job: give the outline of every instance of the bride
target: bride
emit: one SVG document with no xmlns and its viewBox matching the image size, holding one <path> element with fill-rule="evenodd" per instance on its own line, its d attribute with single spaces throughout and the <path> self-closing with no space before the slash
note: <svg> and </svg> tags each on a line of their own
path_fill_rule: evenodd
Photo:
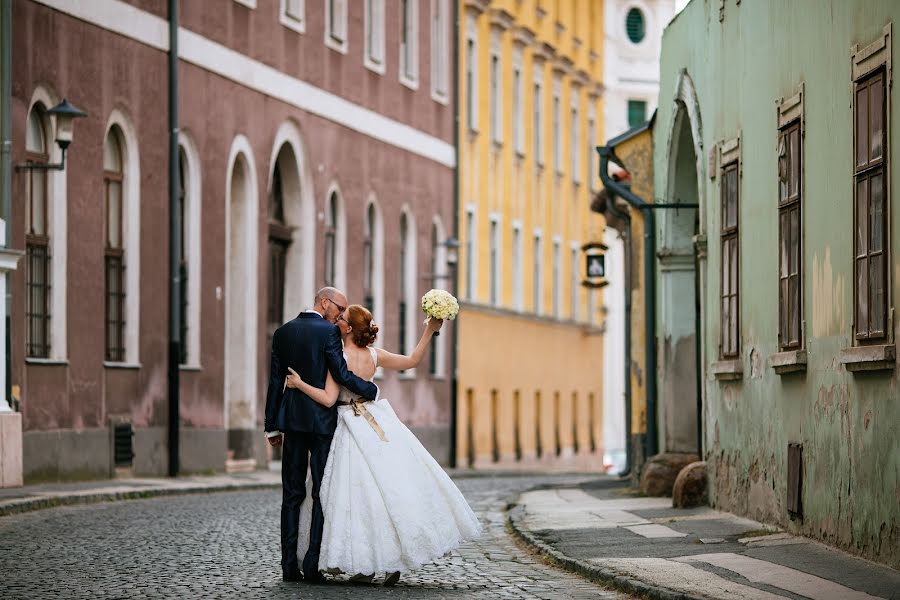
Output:
<svg viewBox="0 0 900 600">
<path fill-rule="evenodd" d="M 310 386 L 291 369 L 285 386 L 297 388 L 317 402 L 328 407 L 338 404 L 338 420 L 320 490 L 320 497 L 325 519 L 319 564 L 323 571 L 357 574 L 353 581 L 368 581 L 377 573 L 386 573 L 385 585 L 395 585 L 402 572 L 409 571 L 444 555 L 464 541 L 479 536 L 481 528 L 477 518 L 454 483 L 412 433 L 397 417 L 388 401 L 362 402 L 328 376 L 324 389 Z M 442 327 L 442 320 L 430 319 L 420 340 L 410 357 L 371 347 L 378 331 L 370 312 L 361 305 L 351 305 L 338 322 L 344 341 L 344 352 L 349 369 L 362 378 L 372 380 L 377 367 L 399 371 L 415 367 L 420 363 L 433 335 Z M 308 545 L 312 493 L 308 493 L 301 509 L 299 555 L 303 556 Z"/>
</svg>

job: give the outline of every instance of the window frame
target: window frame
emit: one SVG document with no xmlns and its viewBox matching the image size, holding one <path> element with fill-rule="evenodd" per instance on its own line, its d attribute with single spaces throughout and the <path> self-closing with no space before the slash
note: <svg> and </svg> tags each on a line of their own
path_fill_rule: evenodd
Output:
<svg viewBox="0 0 900 600">
<path fill-rule="evenodd" d="M 399 50 L 400 54 L 399 65 L 399 79 L 402 84 L 413 90 L 418 90 L 420 77 L 419 68 L 419 23 L 418 0 L 400 0 L 400 39 Z"/>
<path fill-rule="evenodd" d="M 465 54 L 466 66 L 465 76 L 467 123 L 468 129 L 471 134 L 477 134 L 479 130 L 479 115 L 478 96 L 479 92 L 478 69 L 478 45 L 476 24 L 473 16 L 468 16 Z"/>
<path fill-rule="evenodd" d="M 785 152 L 786 159 L 782 167 L 781 156 L 778 157 L 778 250 L 778 343 L 780 351 L 800 350 L 804 348 L 804 330 L 803 307 L 804 299 L 803 268 L 804 256 L 803 247 L 804 235 L 802 201 L 803 191 L 803 133 L 800 118 L 795 118 L 778 129 L 779 150 Z M 795 171 L 792 159 L 790 136 L 796 134 L 798 164 L 796 168 L 796 193 L 792 191 L 793 182 L 789 179 L 786 183 L 781 180 L 781 168 L 786 169 L 789 175 L 793 175 Z M 791 296 L 791 278 L 796 280 L 796 306 L 784 297 L 786 293 Z M 792 234 L 790 219 L 796 213 L 797 225 L 796 240 Z M 795 272 L 791 272 L 794 243 L 796 247 L 796 257 Z M 790 239 L 785 253 L 785 232 Z M 787 233 L 784 220 L 787 214 Z M 791 322 L 792 318 L 797 320 L 795 324 Z"/>
<path fill-rule="evenodd" d="M 431 0 L 431 7 L 431 91 L 432 99 L 442 104 L 449 104 L 450 84 L 449 69 L 450 57 L 449 43 L 450 35 L 448 30 L 449 12 L 449 0 Z"/>
<path fill-rule="evenodd" d="M 719 305 L 720 315 L 720 331 L 719 354 L 721 359 L 737 359 L 741 353 L 741 314 L 740 291 L 741 284 L 740 269 L 740 170 L 740 158 L 735 158 L 722 164 L 720 168 L 720 281 Z M 735 178 L 735 225 L 730 227 L 727 223 L 727 178 L 733 170 Z M 728 283 L 728 293 L 726 296 L 725 264 L 726 260 L 725 247 L 732 241 L 734 250 L 729 256 L 734 258 L 735 282 L 734 290 Z M 730 301 L 733 296 L 735 303 L 734 310 L 729 313 L 731 321 L 727 323 L 723 306 L 726 299 Z M 731 335 L 734 351 L 726 346 L 726 330 Z"/>
<path fill-rule="evenodd" d="M 120 170 L 116 172 L 103 169 L 104 193 L 103 211 L 104 215 L 104 279 L 105 283 L 104 294 L 105 303 L 104 320 L 105 325 L 104 348 L 105 361 L 119 363 L 127 361 L 127 348 L 125 339 L 127 327 L 126 305 L 127 301 L 127 281 L 125 276 L 126 262 L 124 213 L 126 209 L 125 188 L 125 157 L 122 149 L 123 139 L 117 125 L 107 131 L 107 138 L 112 135 L 118 151 Z M 109 235 L 110 231 L 110 189 L 113 184 L 118 184 L 120 189 L 118 219 L 118 245 L 112 245 Z M 114 319 L 110 314 L 114 303 L 116 307 L 118 318 Z M 114 276 L 117 280 L 116 291 L 112 291 L 111 280 Z"/>
<path fill-rule="evenodd" d="M 306 32 L 306 0 L 295 0 L 299 5 L 299 17 L 290 14 L 288 8 L 288 3 L 292 0 L 280 0 L 279 20 L 282 25 L 301 34 Z"/>
<path fill-rule="evenodd" d="M 385 75 L 386 69 L 385 20 L 385 0 L 365 0 L 364 11 L 364 66 L 370 70 L 381 75 Z"/>
<path fill-rule="evenodd" d="M 348 53 L 349 40 L 348 23 L 348 9 L 347 0 L 325 0 L 325 18 L 324 37 L 325 45 L 333 50 L 344 54 Z M 340 8 L 339 15 L 334 14 L 336 8 Z"/>
<path fill-rule="evenodd" d="M 27 358 L 50 359 L 52 351 L 52 278 L 53 262 L 51 250 L 50 182 L 47 169 L 31 169 L 26 172 L 25 286 L 26 290 L 25 313 L 25 349 Z M 27 120 L 35 118 L 41 131 L 43 152 L 39 152 L 26 148 L 25 157 L 28 162 L 39 164 L 47 164 L 50 159 L 50 151 L 46 108 L 41 102 L 35 102 L 28 113 Z M 35 233 L 34 202 L 35 180 L 43 180 L 42 208 L 41 213 L 43 224 Z M 32 294 L 39 289 L 43 299 L 43 306 L 37 307 Z M 43 273 L 43 282 L 35 282 L 34 274 L 36 265 L 40 265 L 39 271 Z M 31 128 L 31 124 L 26 121 L 26 126 Z"/>
</svg>

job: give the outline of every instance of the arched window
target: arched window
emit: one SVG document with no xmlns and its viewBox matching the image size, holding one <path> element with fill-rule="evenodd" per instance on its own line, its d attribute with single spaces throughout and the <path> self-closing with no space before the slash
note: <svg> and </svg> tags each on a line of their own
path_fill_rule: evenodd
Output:
<svg viewBox="0 0 900 600">
<path fill-rule="evenodd" d="M 333 191 L 329 196 L 326 204 L 325 219 L 325 224 L 324 281 L 326 286 L 335 286 L 337 277 L 337 237 L 338 215 L 338 199 L 337 192 Z"/>
<path fill-rule="evenodd" d="M 123 223 L 124 197 L 123 199 L 124 171 L 122 148 L 122 132 L 115 124 L 108 132 L 104 146 L 104 203 L 105 225 L 105 331 L 106 347 L 105 356 L 107 361 L 121 362 L 125 360 L 126 353 L 125 340 L 126 317 L 125 313 L 126 293 L 125 270 L 125 251 Z"/>
<path fill-rule="evenodd" d="M 188 136 L 182 132 L 179 136 L 179 158 L 181 233 L 180 267 L 181 285 L 181 352 L 180 361 L 183 366 L 200 367 L 200 283 L 202 263 L 201 258 L 201 191 L 200 160 L 196 147 Z"/>
<path fill-rule="evenodd" d="M 187 250 L 189 242 L 187 235 L 188 227 L 186 178 L 187 174 L 187 159 L 183 148 L 179 148 L 179 190 L 178 201 L 180 216 L 180 238 L 179 261 L 180 293 L 179 303 L 180 307 L 180 349 L 179 364 L 188 364 L 188 342 L 189 322 L 188 318 L 189 302 L 188 286 L 189 282 L 189 267 Z"/>
<path fill-rule="evenodd" d="M 375 251 L 374 247 L 375 235 L 375 205 L 371 203 L 367 206 L 366 219 L 366 229 L 364 239 L 364 301 L 365 305 L 373 314 L 375 313 L 374 292 L 375 268 Z"/>
<path fill-rule="evenodd" d="M 267 318 L 269 341 L 284 319 L 284 306 L 286 271 L 288 251 L 292 240 L 291 229 L 285 224 L 285 203 L 283 182 L 280 161 L 276 160 L 272 178 L 272 189 L 269 201 L 268 236 L 269 244 L 269 261 Z"/>
<path fill-rule="evenodd" d="M 48 198 L 47 171 L 42 169 L 31 169 L 26 172 L 26 351 L 27 357 L 46 358 L 50 357 L 51 279 L 50 231 L 48 220 L 49 207 Z M 42 104 L 36 103 L 29 112 L 26 133 L 26 159 L 31 162 L 45 164 L 49 159 L 46 112 Z"/>
<path fill-rule="evenodd" d="M 409 222 L 405 212 L 401 215 L 400 236 L 400 264 L 399 311 L 398 329 L 399 341 L 399 354 L 407 354 L 407 333 L 406 329 L 407 313 L 408 282 L 407 271 L 407 262 L 409 258 L 408 254 Z"/>
</svg>

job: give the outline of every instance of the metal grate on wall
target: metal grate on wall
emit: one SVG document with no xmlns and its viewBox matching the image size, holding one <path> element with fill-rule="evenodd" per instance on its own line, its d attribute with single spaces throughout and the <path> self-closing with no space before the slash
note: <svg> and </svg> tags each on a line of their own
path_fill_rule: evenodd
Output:
<svg viewBox="0 0 900 600">
<path fill-rule="evenodd" d="M 131 423 L 118 423 L 113 425 L 113 439 L 114 463 L 116 467 L 126 467 L 131 466 L 134 458 L 133 445 L 133 428 Z"/>
</svg>

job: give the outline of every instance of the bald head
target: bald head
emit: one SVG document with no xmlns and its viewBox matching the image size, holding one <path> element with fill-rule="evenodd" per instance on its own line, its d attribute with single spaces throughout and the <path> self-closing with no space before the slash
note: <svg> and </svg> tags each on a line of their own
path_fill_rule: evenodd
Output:
<svg viewBox="0 0 900 600">
<path fill-rule="evenodd" d="M 336 323 L 338 319 L 346 308 L 348 304 L 347 298 L 343 292 L 333 287 L 327 286 L 322 288 L 316 293 L 315 300 L 315 309 L 321 313 L 329 322 Z"/>
</svg>

